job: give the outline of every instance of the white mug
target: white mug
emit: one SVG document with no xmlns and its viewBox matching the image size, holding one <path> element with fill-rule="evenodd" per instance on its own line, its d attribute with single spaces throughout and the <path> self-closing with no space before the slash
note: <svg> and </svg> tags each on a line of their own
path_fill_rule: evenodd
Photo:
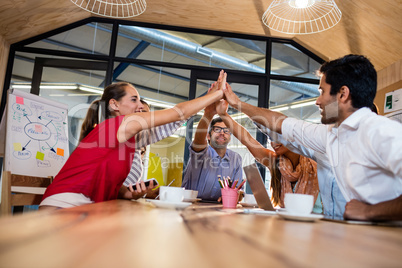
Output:
<svg viewBox="0 0 402 268">
<path fill-rule="evenodd" d="M 196 199 L 198 195 L 198 191 L 192 190 L 187 190 L 187 188 L 184 192 L 184 199 L 189 200 L 194 200 Z"/>
<path fill-rule="evenodd" d="M 174 202 L 182 202 L 184 198 L 184 193 L 185 189 L 180 187 L 175 187 L 161 186 L 159 192 L 160 190 L 160 199 L 161 201 Z"/>
<path fill-rule="evenodd" d="M 193 199 L 193 190 L 187 190 L 187 188 L 184 192 L 184 199 L 191 200 L 189 199 Z"/>
<path fill-rule="evenodd" d="M 291 214 L 303 215 L 307 215 L 311 213 L 314 205 L 314 196 L 312 195 L 303 194 L 287 193 L 285 196 L 284 202 L 285 206 L 287 212 Z"/>
<path fill-rule="evenodd" d="M 198 196 L 198 191 L 194 190 L 192 190 L 192 199 L 196 199 Z"/>
</svg>

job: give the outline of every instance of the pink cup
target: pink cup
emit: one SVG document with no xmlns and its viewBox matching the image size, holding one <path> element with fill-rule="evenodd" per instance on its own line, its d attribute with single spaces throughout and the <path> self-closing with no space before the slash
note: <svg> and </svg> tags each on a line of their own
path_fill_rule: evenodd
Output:
<svg viewBox="0 0 402 268">
<path fill-rule="evenodd" d="M 230 209 L 236 208 L 239 194 L 237 189 L 225 188 L 223 188 L 221 189 L 222 197 L 223 208 L 232 208 Z"/>
</svg>

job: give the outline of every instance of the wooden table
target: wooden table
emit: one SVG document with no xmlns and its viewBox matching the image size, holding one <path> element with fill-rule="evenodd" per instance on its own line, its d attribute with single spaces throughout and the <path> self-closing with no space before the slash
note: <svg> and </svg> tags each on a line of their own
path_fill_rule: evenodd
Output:
<svg viewBox="0 0 402 268">
<path fill-rule="evenodd" d="M 50 212 L 41 211 L 28 213 L 24 215 L 4 217 L 0 219 L 0 267 L 157 267 L 200 267 L 204 268 L 215 267 L 254 267 L 402 267 L 402 228 L 373 226 L 351 225 L 322 221 L 311 223 L 284 220 L 276 216 L 258 215 L 235 213 L 239 210 L 222 210 L 220 205 L 195 204 L 183 210 L 160 209 L 145 201 L 114 200 L 112 201 Z"/>
</svg>

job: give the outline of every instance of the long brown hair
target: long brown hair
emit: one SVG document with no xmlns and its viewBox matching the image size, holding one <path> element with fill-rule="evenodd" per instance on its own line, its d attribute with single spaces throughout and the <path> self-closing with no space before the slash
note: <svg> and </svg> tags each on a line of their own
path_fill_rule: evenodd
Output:
<svg viewBox="0 0 402 268">
<path fill-rule="evenodd" d="M 125 87 L 129 86 L 133 87 L 133 85 L 127 82 L 120 82 L 109 85 L 105 88 L 100 100 L 97 100 L 91 103 L 83 123 L 80 136 L 80 141 L 88 135 L 99 123 L 99 109 L 101 105 L 101 110 L 102 114 L 101 117 L 101 121 L 102 121 L 111 117 L 111 111 L 109 108 L 109 102 L 112 98 L 118 101 L 126 95 Z"/>
<path fill-rule="evenodd" d="M 276 206 L 280 205 L 281 189 L 281 174 L 279 168 L 279 157 L 276 157 L 274 161 L 270 161 L 270 166 L 269 168 L 271 172 L 271 181 L 270 185 L 271 193 L 271 200 L 274 206 Z"/>
</svg>

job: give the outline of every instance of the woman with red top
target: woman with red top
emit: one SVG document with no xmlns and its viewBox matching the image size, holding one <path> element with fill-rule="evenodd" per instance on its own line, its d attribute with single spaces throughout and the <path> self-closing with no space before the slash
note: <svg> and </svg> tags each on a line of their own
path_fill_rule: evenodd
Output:
<svg viewBox="0 0 402 268">
<path fill-rule="evenodd" d="M 110 85 L 105 88 L 102 98 L 91 105 L 83 124 L 81 141 L 46 191 L 39 209 L 52 208 L 63 208 L 110 200 L 118 198 L 131 199 L 144 195 L 154 188 L 152 182 L 147 188 L 144 183 L 138 184 L 135 191 L 130 185 L 129 189 L 122 185 L 130 170 L 133 155 L 135 151 L 135 134 L 145 129 L 188 118 L 209 105 L 223 98 L 222 88 L 226 81 L 226 73 L 221 71 L 218 79 L 219 85 L 218 89 L 199 98 L 178 104 L 171 108 L 158 111 L 137 113 L 143 109 L 139 94 L 133 85 L 123 82 Z M 102 123 L 98 123 L 99 108 L 106 119 Z"/>
</svg>

